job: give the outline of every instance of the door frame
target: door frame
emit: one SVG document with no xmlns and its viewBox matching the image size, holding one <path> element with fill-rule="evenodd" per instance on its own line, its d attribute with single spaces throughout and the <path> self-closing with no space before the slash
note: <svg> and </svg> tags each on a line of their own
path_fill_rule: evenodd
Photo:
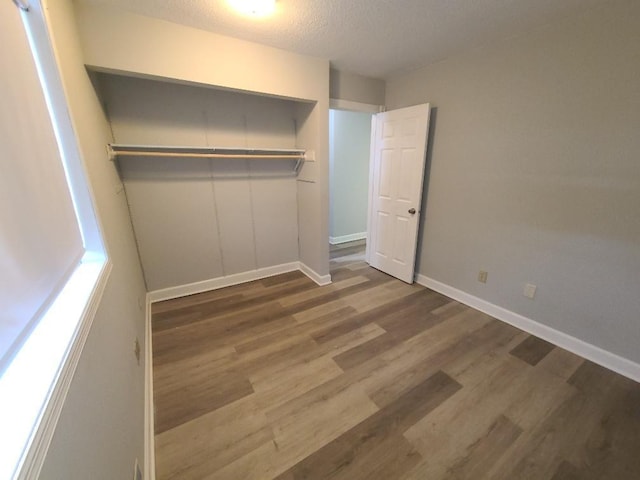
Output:
<svg viewBox="0 0 640 480">
<path fill-rule="evenodd" d="M 377 125 L 377 117 L 375 113 L 371 117 L 370 155 L 369 162 L 368 200 L 367 217 L 367 238 L 365 246 L 365 262 L 370 265 L 370 259 L 371 251 L 370 247 L 371 243 L 370 236 L 371 238 L 371 222 L 373 199 L 373 186 L 375 170 L 375 161 L 374 157 L 375 153 L 374 151 L 375 147 L 375 136 Z"/>
<path fill-rule="evenodd" d="M 371 160 L 371 156 L 373 151 L 373 144 L 375 128 L 375 122 L 376 114 L 386 111 L 385 105 L 370 104 L 340 99 L 330 98 L 329 110 L 338 110 L 365 113 L 371 114 L 372 122 L 372 132 L 370 140 L 368 194 L 367 217 L 367 236 L 365 246 L 365 261 L 369 264 L 369 249 L 370 223 L 372 192 L 373 172 Z"/>
<path fill-rule="evenodd" d="M 340 99 L 331 98 L 329 108 L 331 110 L 336 110 L 351 111 L 355 112 L 376 114 L 385 111 L 385 106 L 381 105 L 363 103 Z"/>
</svg>

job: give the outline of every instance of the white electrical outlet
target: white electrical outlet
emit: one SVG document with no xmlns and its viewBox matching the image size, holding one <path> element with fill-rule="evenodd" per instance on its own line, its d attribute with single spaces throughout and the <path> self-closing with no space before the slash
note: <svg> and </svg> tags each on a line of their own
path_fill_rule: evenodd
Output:
<svg viewBox="0 0 640 480">
<path fill-rule="evenodd" d="M 482 283 L 487 283 L 488 273 L 489 272 L 485 271 L 480 270 L 478 276 L 478 281 Z"/>
<path fill-rule="evenodd" d="M 530 284 L 526 284 L 524 288 L 524 296 L 528 298 L 533 299 L 535 295 L 536 291 L 536 285 Z"/>
</svg>

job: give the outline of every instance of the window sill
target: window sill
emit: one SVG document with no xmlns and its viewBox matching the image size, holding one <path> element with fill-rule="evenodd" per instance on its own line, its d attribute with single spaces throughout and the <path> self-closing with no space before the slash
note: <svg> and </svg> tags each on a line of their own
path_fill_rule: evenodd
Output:
<svg viewBox="0 0 640 480">
<path fill-rule="evenodd" d="M 87 253 L 59 295 L 33 331 L 0 379 L 0 423 L 3 427 L 0 433 L 0 450 L 4 459 L 0 463 L 0 478 L 37 478 L 43 462 L 73 376 L 111 270 L 111 263 L 102 255 Z"/>
</svg>

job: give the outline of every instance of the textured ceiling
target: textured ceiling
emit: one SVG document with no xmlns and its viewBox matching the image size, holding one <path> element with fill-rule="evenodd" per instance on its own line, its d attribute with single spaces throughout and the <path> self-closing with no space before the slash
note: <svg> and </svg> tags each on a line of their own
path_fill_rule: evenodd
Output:
<svg viewBox="0 0 640 480">
<path fill-rule="evenodd" d="M 458 52 L 501 38 L 512 36 L 548 23 L 557 18 L 571 15 L 606 2 L 606 0 L 278 0 L 276 14 L 268 19 L 251 19 L 237 15 L 224 0 L 76 0 L 91 4 L 106 4 L 129 11 L 272 46 L 295 52 L 329 59 L 333 67 L 373 77 L 384 78 L 436 62 Z"/>
</svg>

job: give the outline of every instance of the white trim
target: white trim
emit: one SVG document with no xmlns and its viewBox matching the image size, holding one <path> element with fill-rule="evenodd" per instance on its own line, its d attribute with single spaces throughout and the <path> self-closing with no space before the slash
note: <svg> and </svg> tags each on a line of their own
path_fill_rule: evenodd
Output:
<svg viewBox="0 0 640 480">
<path fill-rule="evenodd" d="M 369 165 L 368 197 L 367 212 L 367 233 L 371 233 L 371 222 L 373 198 L 373 185 L 375 169 L 374 167 L 375 159 L 374 152 L 375 154 L 377 120 L 378 114 L 371 115 L 371 135 L 370 142 Z M 365 250 L 365 261 L 370 264 L 370 242 L 371 237 L 369 234 L 369 238 L 366 243 Z"/>
<path fill-rule="evenodd" d="M 145 405 L 144 430 L 144 466 L 143 477 L 147 480 L 155 480 L 155 447 L 154 424 L 153 376 L 152 351 L 152 341 L 151 304 L 150 295 L 147 293 L 145 305 L 145 354 L 144 358 L 145 364 Z"/>
<path fill-rule="evenodd" d="M 183 285 L 152 291 L 148 293 L 148 299 L 149 303 L 153 303 L 182 297 L 195 294 L 253 281 L 293 271 L 299 270 L 319 285 L 323 286 L 331 283 L 331 277 L 329 274 L 322 276 L 301 262 L 292 262 L 283 264 L 240 273 L 206 280 Z"/>
<path fill-rule="evenodd" d="M 40 474 L 48 449 L 50 445 L 59 419 L 62 412 L 72 380 L 105 290 L 112 268 L 112 262 L 107 258 L 101 269 L 90 297 L 85 307 L 82 317 L 78 322 L 76 332 L 70 343 L 68 351 L 56 378 L 52 382 L 53 386 L 50 396 L 45 402 L 45 406 L 22 462 L 22 466 L 16 478 L 21 479 L 39 478 Z"/>
<path fill-rule="evenodd" d="M 329 239 L 329 243 L 333 245 L 345 243 L 365 239 L 367 238 L 367 231 L 351 234 L 334 237 L 330 236 Z"/>
<path fill-rule="evenodd" d="M 366 113 L 378 113 L 384 111 L 385 107 L 382 105 L 371 104 L 363 103 L 340 99 L 331 98 L 329 108 L 337 110 L 343 110 Z"/>
<path fill-rule="evenodd" d="M 640 364 L 634 362 L 548 326 L 477 297 L 421 274 L 416 274 L 416 282 L 422 285 L 505 322 L 567 350 L 624 376 L 640 382 Z"/>
<path fill-rule="evenodd" d="M 332 282 L 330 274 L 325 275 L 321 275 L 316 272 L 305 264 L 299 261 L 299 270 L 308 277 L 320 286 L 330 285 Z"/>
<path fill-rule="evenodd" d="M 292 262 L 283 264 L 215 278 L 178 286 L 170 287 L 149 292 L 150 303 L 172 299 L 213 290 L 244 283 L 300 269 L 299 262 Z"/>
</svg>

